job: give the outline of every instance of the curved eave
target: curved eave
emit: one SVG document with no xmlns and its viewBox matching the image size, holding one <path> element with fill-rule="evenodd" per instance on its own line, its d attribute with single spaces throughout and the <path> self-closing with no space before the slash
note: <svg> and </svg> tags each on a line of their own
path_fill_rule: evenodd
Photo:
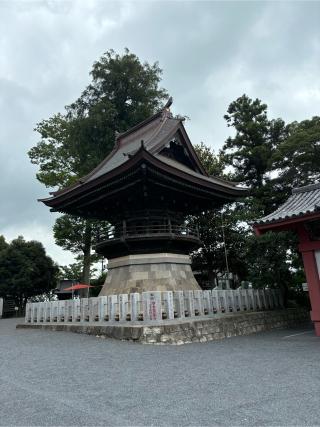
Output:
<svg viewBox="0 0 320 427">
<path fill-rule="evenodd" d="M 320 212 L 301 212 L 301 213 L 293 215 L 267 221 L 251 223 L 254 229 L 257 234 L 261 234 L 270 231 L 280 231 L 294 229 L 300 224 L 310 220 L 319 219 L 320 217 Z"/>
<path fill-rule="evenodd" d="M 168 173 L 179 177 L 189 182 L 214 191 L 224 194 L 232 196 L 236 198 L 245 197 L 248 193 L 249 190 L 237 187 L 227 181 L 223 181 L 219 179 L 216 182 L 214 178 L 211 178 L 197 174 L 192 171 L 189 173 L 185 170 L 178 169 L 164 162 L 157 157 L 153 156 L 149 153 L 146 152 L 148 156 L 148 159 L 152 165 Z"/>
<path fill-rule="evenodd" d="M 199 174 L 192 174 L 169 165 L 163 162 L 151 154 L 142 146 L 134 155 L 125 162 L 111 171 L 92 180 L 66 189 L 63 193 L 58 193 L 52 197 L 38 200 L 57 211 L 65 202 L 72 198 L 95 189 L 100 186 L 119 177 L 127 172 L 140 162 L 144 161 L 148 164 L 171 176 L 179 179 L 188 183 L 210 191 L 219 197 L 229 199 L 234 199 L 244 197 L 248 194 L 247 189 L 239 188 L 230 183 L 219 180 L 216 181 L 212 178 L 205 177 Z"/>
</svg>

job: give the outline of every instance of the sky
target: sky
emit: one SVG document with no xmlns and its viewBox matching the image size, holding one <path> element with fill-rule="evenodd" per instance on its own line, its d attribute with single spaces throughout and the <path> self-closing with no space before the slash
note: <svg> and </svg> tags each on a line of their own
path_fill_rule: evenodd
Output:
<svg viewBox="0 0 320 427">
<path fill-rule="evenodd" d="M 22 234 L 27 240 L 36 239 L 43 243 L 49 255 L 62 266 L 74 261 L 73 255 L 55 245 L 51 228 L 57 216 L 36 199 L 48 196 L 49 190 L 36 180 L 37 166 L 31 165 L 27 151 L 40 140 L 34 129 L 36 123 L 64 110 L 64 106 L 75 100 L 89 83 L 92 64 L 111 48 L 122 54 L 126 46 L 142 60 L 151 63 L 158 61 L 163 71 L 162 87 L 166 88 L 175 101 L 171 109 L 176 114 L 187 115 L 191 119 L 184 124 L 194 145 L 202 141 L 216 150 L 220 149 L 231 132 L 223 118 L 230 103 L 244 93 L 267 103 L 270 118 L 282 117 L 287 122 L 304 120 L 320 114 L 320 1 L 221 1 L 123 1 L 92 0 L 8 1 L 0 0 L 0 185 L 1 206 L 0 213 L 0 232 L 9 241 Z"/>
</svg>

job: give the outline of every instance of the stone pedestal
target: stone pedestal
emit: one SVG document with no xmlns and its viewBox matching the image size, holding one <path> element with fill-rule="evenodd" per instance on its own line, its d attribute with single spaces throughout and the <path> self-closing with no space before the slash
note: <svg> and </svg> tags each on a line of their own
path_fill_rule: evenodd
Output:
<svg viewBox="0 0 320 427">
<path fill-rule="evenodd" d="M 109 260 L 107 278 L 99 296 L 132 293 L 138 292 L 140 293 L 148 291 L 160 291 L 201 290 L 195 278 L 191 269 L 191 262 L 190 257 L 186 255 L 167 253 L 156 253 L 154 254 L 148 254 L 130 255 Z"/>
</svg>

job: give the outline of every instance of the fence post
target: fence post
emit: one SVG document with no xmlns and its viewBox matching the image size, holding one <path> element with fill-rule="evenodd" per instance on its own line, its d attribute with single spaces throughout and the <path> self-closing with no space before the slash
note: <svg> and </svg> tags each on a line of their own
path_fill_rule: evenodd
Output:
<svg viewBox="0 0 320 427">
<path fill-rule="evenodd" d="M 126 321 L 128 312 L 128 294 L 120 294 L 119 297 L 119 321 Z"/>
<path fill-rule="evenodd" d="M 139 315 L 142 316 L 143 314 L 144 313 L 139 313 L 140 311 L 140 306 L 141 302 L 140 301 L 141 295 L 138 293 L 131 293 L 130 296 L 130 309 L 131 319 L 132 321 L 136 321 L 139 320 Z"/>
<path fill-rule="evenodd" d="M 175 291 L 174 294 L 175 306 L 175 310 L 177 313 L 177 317 L 180 318 L 185 318 L 185 303 L 183 291 Z"/>
<path fill-rule="evenodd" d="M 221 313 L 226 313 L 228 310 L 228 302 L 226 296 L 226 291 L 224 290 L 218 290 L 219 306 Z"/>
<path fill-rule="evenodd" d="M 102 297 L 98 297 L 99 299 L 99 303 L 98 301 L 99 307 L 99 321 L 102 322 L 107 321 L 109 320 L 108 303 L 108 297 L 106 296 L 100 296 Z"/>
<path fill-rule="evenodd" d="M 216 289 L 212 289 L 211 291 L 212 305 L 213 314 L 215 314 L 219 312 L 220 311 L 219 300 L 218 291 Z"/>
<path fill-rule="evenodd" d="M 185 307 L 188 317 L 193 317 L 195 316 L 195 312 L 194 299 L 193 291 L 183 291 L 184 293 L 185 303 Z"/>
<path fill-rule="evenodd" d="M 119 306 L 118 300 L 118 296 L 116 295 L 109 295 L 108 298 L 109 305 L 110 321 L 114 321 L 118 319 L 119 313 L 119 309 L 118 304 Z"/>
<path fill-rule="evenodd" d="M 210 290 L 204 290 L 203 293 L 203 311 L 204 315 L 208 315 L 213 313 L 213 309 L 212 304 L 211 294 Z"/>
<path fill-rule="evenodd" d="M 195 314 L 197 316 L 202 316 L 204 315 L 203 306 L 203 291 L 199 290 L 194 290 L 193 293 L 194 300 Z"/>
<path fill-rule="evenodd" d="M 162 292 L 162 300 L 164 303 L 165 310 L 167 319 L 171 320 L 174 319 L 174 309 L 173 296 L 173 292 L 171 291 L 166 291 Z"/>
</svg>

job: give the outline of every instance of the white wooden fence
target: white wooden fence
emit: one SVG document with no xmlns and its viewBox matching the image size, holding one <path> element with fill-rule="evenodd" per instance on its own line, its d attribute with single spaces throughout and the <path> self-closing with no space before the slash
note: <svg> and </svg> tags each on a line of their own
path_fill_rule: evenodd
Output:
<svg viewBox="0 0 320 427">
<path fill-rule="evenodd" d="M 236 290 L 214 290 L 151 292 L 124 294 L 107 296 L 48 302 L 27 303 L 25 321 L 27 323 L 47 323 L 98 322 L 102 323 L 123 322 L 143 322 L 192 318 L 200 316 L 213 316 L 218 313 L 243 312 L 247 311 L 270 310 L 284 307 L 281 292 L 276 289 L 238 289 Z"/>
</svg>

